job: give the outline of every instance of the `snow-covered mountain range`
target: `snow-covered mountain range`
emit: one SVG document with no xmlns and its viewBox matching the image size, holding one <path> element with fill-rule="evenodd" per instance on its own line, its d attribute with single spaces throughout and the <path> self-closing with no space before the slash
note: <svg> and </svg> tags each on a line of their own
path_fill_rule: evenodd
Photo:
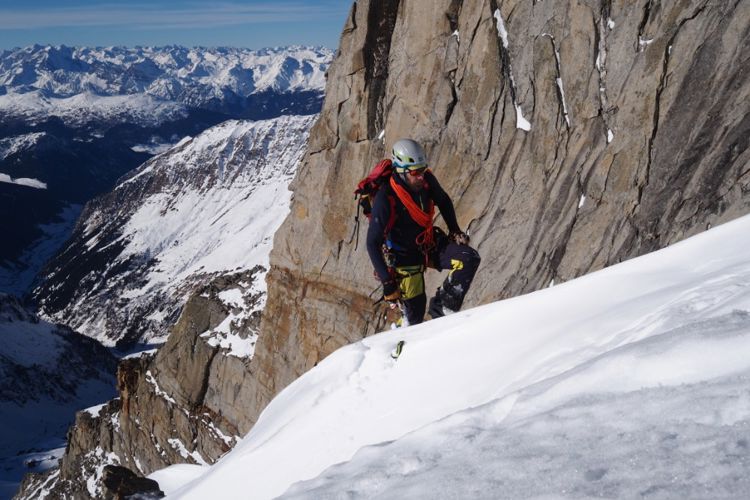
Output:
<svg viewBox="0 0 750 500">
<path fill-rule="evenodd" d="M 750 384 L 750 257 L 750 216 L 743 217 L 665 249 L 535 293 L 482 306 L 413 327 L 389 331 L 339 349 L 281 392 L 268 406 L 251 432 L 214 466 L 176 465 L 152 474 L 169 498 L 246 498 L 250 487 L 254 498 L 599 498 L 747 498 L 750 493 Z M 407 340 L 402 354 L 395 362 L 389 354 L 399 339 Z"/>
<path fill-rule="evenodd" d="M 43 321 L 25 308 L 13 297 L 0 293 L 0 451 L 0 498 L 12 496 L 24 472 L 38 471 L 40 465 L 55 466 L 64 446 L 66 431 L 74 419 L 75 411 L 110 398 L 114 395 L 116 359 L 97 342 L 76 333 L 68 328 Z"/>
<path fill-rule="evenodd" d="M 325 85 L 325 72 L 333 52 L 324 48 L 291 47 L 256 50 L 233 48 L 140 47 L 132 48 L 117 47 L 97 48 L 35 45 L 28 47 L 0 53 L 0 111 L 4 116 L 40 119 L 51 116 L 61 117 L 65 122 L 78 125 L 93 120 L 129 120 L 152 125 L 184 116 L 188 109 L 208 109 L 216 111 L 226 111 L 254 94 L 311 92 L 322 93 Z"/>
<path fill-rule="evenodd" d="M 0 233 L 10 235 L 10 243 L 0 247 L 0 291 L 21 295 L 28 292 L 33 278 L 52 253 L 39 254 L 40 245 L 55 251 L 44 228 L 67 220 L 66 214 L 95 196 L 109 191 L 120 177 L 187 136 L 196 136 L 210 127 L 230 119 L 267 119 L 285 115 L 308 115 L 317 113 L 322 103 L 326 69 L 334 54 L 326 48 L 291 47 L 256 50 L 228 48 L 142 47 L 81 48 L 36 46 L 0 52 L 0 185 Z M 70 235 L 70 226 L 66 226 L 62 236 Z"/>
<path fill-rule="evenodd" d="M 287 116 L 261 121 L 229 121 L 208 130 L 194 138 L 186 138 L 173 148 L 153 158 L 122 179 L 112 192 L 89 203 L 80 219 L 70 243 L 52 263 L 35 295 L 45 316 L 68 325 L 105 343 L 162 342 L 175 322 L 182 306 L 194 289 L 220 274 L 252 269 L 258 264 L 267 268 L 273 234 L 288 212 L 288 185 L 305 151 L 308 132 L 316 116 Z M 264 283 L 261 275 L 255 282 Z"/>
</svg>

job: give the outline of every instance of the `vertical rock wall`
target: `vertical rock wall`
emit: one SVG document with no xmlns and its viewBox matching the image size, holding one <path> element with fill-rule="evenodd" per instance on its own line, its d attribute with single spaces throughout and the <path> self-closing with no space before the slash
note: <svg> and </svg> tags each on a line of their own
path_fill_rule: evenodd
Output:
<svg viewBox="0 0 750 500">
<path fill-rule="evenodd" d="M 364 247 L 365 223 L 355 236 L 353 188 L 396 139 L 409 136 L 425 144 L 434 171 L 454 200 L 461 223 L 484 258 L 466 307 L 532 291 L 653 250 L 748 212 L 750 115 L 747 106 L 750 96 L 750 3 L 743 1 L 602 1 L 390 0 L 355 2 L 342 34 L 338 55 L 329 70 L 324 110 L 310 137 L 307 157 L 292 186 L 294 195 L 291 212 L 275 239 L 268 282 L 269 296 L 253 367 L 251 412 L 257 414 L 275 393 L 338 347 L 378 330 L 378 313 L 371 303 L 379 294 Z M 439 282 L 438 273 L 427 274 L 430 290 Z"/>
</svg>

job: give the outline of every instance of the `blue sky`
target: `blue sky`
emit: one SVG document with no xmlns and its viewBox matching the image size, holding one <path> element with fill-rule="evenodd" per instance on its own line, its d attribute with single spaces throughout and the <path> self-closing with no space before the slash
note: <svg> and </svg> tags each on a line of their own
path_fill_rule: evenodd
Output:
<svg viewBox="0 0 750 500">
<path fill-rule="evenodd" d="M 352 0 L 260 0 L 194 1 L 162 0 L 123 2 L 112 0 L 1 0 L 0 5 L 0 50 L 26 46 L 34 43 L 77 46 L 144 45 L 229 46 L 255 48 L 296 44 L 309 45 L 322 45 L 335 49 Z"/>
</svg>

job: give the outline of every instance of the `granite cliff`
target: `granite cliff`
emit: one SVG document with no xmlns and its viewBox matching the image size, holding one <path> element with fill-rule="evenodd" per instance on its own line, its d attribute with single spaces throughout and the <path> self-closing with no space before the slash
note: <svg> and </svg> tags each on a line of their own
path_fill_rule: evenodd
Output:
<svg viewBox="0 0 750 500">
<path fill-rule="evenodd" d="M 378 292 L 364 248 L 357 246 L 351 190 L 396 139 L 409 136 L 425 144 L 433 170 L 454 200 L 461 225 L 467 229 L 484 260 L 464 307 L 529 292 L 665 246 L 748 212 L 750 115 L 745 104 L 750 96 L 750 4 L 744 2 L 504 1 L 407 1 L 355 2 L 342 34 L 339 52 L 329 70 L 324 109 L 310 136 L 306 159 L 292 184 L 294 196 L 290 214 L 275 236 L 268 282 L 268 298 L 253 366 L 255 391 L 250 410 L 257 414 L 277 392 L 338 347 L 378 330 L 382 322 L 373 301 Z M 437 286 L 439 276 L 428 272 L 428 290 Z"/>
</svg>

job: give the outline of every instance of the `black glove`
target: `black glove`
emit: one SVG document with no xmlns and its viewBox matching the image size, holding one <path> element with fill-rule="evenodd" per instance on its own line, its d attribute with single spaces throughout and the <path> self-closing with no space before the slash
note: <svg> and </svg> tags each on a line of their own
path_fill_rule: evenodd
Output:
<svg viewBox="0 0 750 500">
<path fill-rule="evenodd" d="M 460 245 L 468 245 L 470 242 L 470 237 L 462 231 L 453 231 L 449 234 L 449 238 L 454 242 Z"/>
<path fill-rule="evenodd" d="M 383 296 L 385 301 L 390 302 L 395 302 L 399 300 L 401 295 L 400 288 L 397 280 L 393 279 L 388 280 L 383 282 Z"/>
</svg>

